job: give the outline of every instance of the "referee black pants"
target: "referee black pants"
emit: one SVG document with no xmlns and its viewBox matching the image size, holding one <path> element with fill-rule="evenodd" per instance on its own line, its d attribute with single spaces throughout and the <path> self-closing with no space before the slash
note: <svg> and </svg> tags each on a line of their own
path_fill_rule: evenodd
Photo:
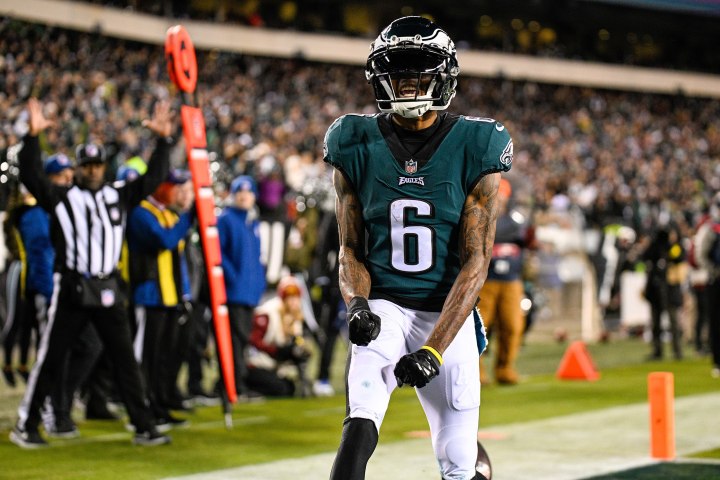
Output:
<svg viewBox="0 0 720 480">
<path fill-rule="evenodd" d="M 23 399 L 18 410 L 18 427 L 27 430 L 37 429 L 41 419 L 40 410 L 46 397 L 52 389 L 55 382 L 60 380 L 66 354 L 89 321 L 93 324 L 114 365 L 114 376 L 131 421 L 139 432 L 147 431 L 153 428 L 154 422 L 147 404 L 139 366 L 133 355 L 130 325 L 126 308 L 123 304 L 107 308 L 91 308 L 78 306 L 72 302 L 70 294 L 63 287 L 67 282 L 56 282 L 56 290 L 49 311 L 49 320 L 42 336 L 36 362 L 33 367 Z"/>
</svg>

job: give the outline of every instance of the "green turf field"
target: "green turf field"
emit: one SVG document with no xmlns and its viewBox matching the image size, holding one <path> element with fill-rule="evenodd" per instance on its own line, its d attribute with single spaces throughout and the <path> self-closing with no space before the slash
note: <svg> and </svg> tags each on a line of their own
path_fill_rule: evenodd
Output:
<svg viewBox="0 0 720 480">
<path fill-rule="evenodd" d="M 659 480 L 663 479 L 682 480 L 717 480 L 720 476 L 720 464 L 714 464 L 708 465 L 695 463 L 680 462 L 676 463 L 664 463 L 657 465 L 632 469 L 607 475 L 592 477 L 583 480 Z"/>
<path fill-rule="evenodd" d="M 340 394 L 329 398 L 287 399 L 235 405 L 233 414 L 234 429 L 226 430 L 218 407 L 199 408 L 189 416 L 192 425 L 172 432 L 173 445 L 153 448 L 134 447 L 130 443 L 130 436 L 119 422 L 84 421 L 79 423 L 82 437 L 71 440 L 51 440 L 51 448 L 38 451 L 23 451 L 6 440 L 11 419 L 5 416 L 0 434 L 0 478 L 17 479 L 104 479 L 127 478 L 148 479 L 213 470 L 333 451 L 338 443 L 344 411 L 344 397 Z M 711 378 L 707 358 L 688 358 L 682 361 L 644 362 L 648 347 L 639 340 L 625 340 L 588 347 L 602 375 L 597 382 L 561 381 L 553 375 L 566 346 L 561 344 L 528 344 L 522 351 L 518 369 L 527 376 L 521 384 L 513 387 L 483 386 L 481 422 L 482 427 L 527 421 L 646 401 L 646 381 L 648 372 L 669 371 L 674 373 L 676 397 L 720 390 L 720 380 Z M 407 438 L 409 432 L 427 429 L 423 414 L 412 390 L 402 389 L 394 394 L 381 434 L 381 442 L 393 442 Z M 647 476 L 639 469 L 614 478 L 707 478 L 711 477 Z M 342 351 L 335 368 L 337 391 L 342 392 Z M 17 401 L 17 395 L 4 395 L 4 413 L 16 407 L 7 403 Z M 698 452 L 707 458 L 720 459 L 720 434 L 717 449 L 710 452 Z"/>
</svg>

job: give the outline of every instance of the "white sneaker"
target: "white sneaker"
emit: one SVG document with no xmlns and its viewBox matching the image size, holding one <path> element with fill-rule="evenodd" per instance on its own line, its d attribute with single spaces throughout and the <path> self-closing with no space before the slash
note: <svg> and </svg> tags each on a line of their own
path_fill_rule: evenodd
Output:
<svg viewBox="0 0 720 480">
<path fill-rule="evenodd" d="M 711 371 L 711 376 L 714 378 L 720 378 L 720 367 L 714 367 Z"/>
<path fill-rule="evenodd" d="M 327 380 L 319 380 L 314 382 L 312 389 L 314 395 L 320 397 L 325 397 L 332 396 L 336 393 L 333 388 Z"/>
</svg>

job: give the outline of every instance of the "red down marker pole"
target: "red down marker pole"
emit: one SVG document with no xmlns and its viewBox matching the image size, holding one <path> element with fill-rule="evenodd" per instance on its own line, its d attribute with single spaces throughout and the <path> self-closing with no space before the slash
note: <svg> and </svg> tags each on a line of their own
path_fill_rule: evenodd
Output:
<svg viewBox="0 0 720 480">
<path fill-rule="evenodd" d="M 190 94 L 194 93 L 197 83 L 197 63 L 194 47 L 187 31 L 183 26 L 177 25 L 169 28 L 166 35 L 165 52 L 170 80 L 184 93 L 181 115 L 188 162 L 194 187 L 197 215 L 208 277 L 214 326 L 221 369 L 228 400 L 233 404 L 237 399 L 234 371 L 234 365 L 225 287 L 216 217 L 214 211 L 215 206 L 209 164 L 204 118 L 201 110 L 189 104 Z"/>
</svg>

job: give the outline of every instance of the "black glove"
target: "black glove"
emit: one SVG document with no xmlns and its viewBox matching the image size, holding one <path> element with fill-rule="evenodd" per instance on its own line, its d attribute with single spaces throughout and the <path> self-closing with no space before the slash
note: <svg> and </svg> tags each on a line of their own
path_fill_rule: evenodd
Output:
<svg viewBox="0 0 720 480">
<path fill-rule="evenodd" d="M 425 348 L 421 349 L 413 353 L 402 356 L 393 370 L 399 387 L 406 385 L 421 388 L 438 375 L 441 362 L 431 351 Z"/>
<path fill-rule="evenodd" d="M 303 337 L 295 337 L 286 344 L 277 348 L 276 360 L 281 361 L 285 361 L 287 360 L 295 362 L 302 362 L 308 360 L 311 352 L 304 347 L 305 341 Z"/>
<path fill-rule="evenodd" d="M 361 346 L 367 346 L 369 342 L 377 338 L 380 332 L 380 317 L 370 311 L 367 299 L 360 297 L 353 297 L 348 306 L 347 315 L 349 330 L 349 338 L 352 343 Z"/>
</svg>

